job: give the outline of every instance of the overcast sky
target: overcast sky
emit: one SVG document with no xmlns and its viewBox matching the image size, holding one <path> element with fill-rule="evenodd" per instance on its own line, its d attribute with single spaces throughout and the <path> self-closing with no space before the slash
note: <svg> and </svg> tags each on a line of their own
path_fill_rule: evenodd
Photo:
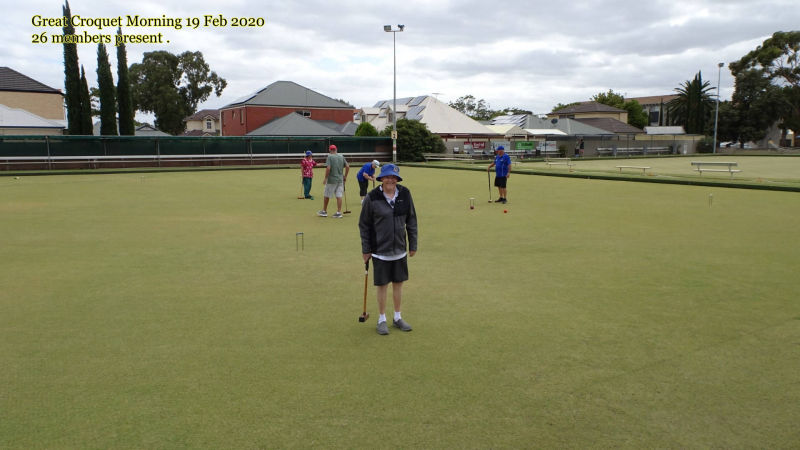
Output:
<svg viewBox="0 0 800 450">
<path fill-rule="evenodd" d="M 145 51 L 164 50 L 177 54 L 186 51 L 201 51 L 212 69 L 229 82 L 221 97 L 211 96 L 200 108 L 217 108 L 279 80 L 293 81 L 330 97 L 343 99 L 357 107 L 371 106 L 379 100 L 393 98 L 393 34 L 382 31 L 385 24 L 405 25 L 405 32 L 396 33 L 397 97 L 433 94 L 446 103 L 468 94 L 486 101 L 493 110 L 514 106 L 544 115 L 556 104 L 587 100 L 594 94 L 612 89 L 629 97 L 671 94 L 675 88 L 699 72 L 716 87 L 719 61 L 727 64 L 721 71 L 721 99 L 730 99 L 734 82 L 726 66 L 755 48 L 774 32 L 800 29 L 800 11 L 795 0 L 713 0 L 625 1 L 621 0 L 521 1 L 512 2 L 425 0 L 370 2 L 347 0 L 264 1 L 236 0 L 208 3 L 171 0 L 71 0 L 71 14 L 93 19 L 122 17 L 124 34 L 163 34 L 164 44 L 127 44 L 128 63 L 140 62 Z M 59 27 L 34 27 L 32 17 L 60 18 L 63 0 L 6 0 L 1 19 L 4 40 L 0 47 L 0 66 L 7 66 L 52 87 L 64 90 L 63 51 L 61 44 L 33 43 L 34 35 L 62 34 Z M 153 18 L 181 18 L 183 28 L 125 27 L 126 15 Z M 96 43 L 77 46 L 91 86 L 96 86 Z M 264 18 L 264 26 L 251 28 L 231 27 L 233 17 Z M 225 27 L 203 27 L 204 14 L 228 19 Z M 83 27 L 75 33 L 114 35 L 116 29 Z M 199 18 L 202 24 L 196 30 L 187 26 L 187 18 Z M 108 48 L 116 83 L 116 50 Z"/>
</svg>

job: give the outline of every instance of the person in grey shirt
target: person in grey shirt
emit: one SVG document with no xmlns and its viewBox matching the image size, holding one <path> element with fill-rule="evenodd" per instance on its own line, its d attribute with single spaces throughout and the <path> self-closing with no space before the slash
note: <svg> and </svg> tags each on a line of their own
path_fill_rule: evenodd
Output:
<svg viewBox="0 0 800 450">
<path fill-rule="evenodd" d="M 327 210 L 330 198 L 335 196 L 337 203 L 337 212 L 331 217 L 336 218 L 342 218 L 342 197 L 344 190 L 344 184 L 349 173 L 350 167 L 343 155 L 339 155 L 336 145 L 329 145 L 329 154 L 326 161 L 326 168 L 325 177 L 323 182 L 325 186 L 324 191 L 323 209 L 318 212 L 319 217 L 327 217 Z"/>
</svg>

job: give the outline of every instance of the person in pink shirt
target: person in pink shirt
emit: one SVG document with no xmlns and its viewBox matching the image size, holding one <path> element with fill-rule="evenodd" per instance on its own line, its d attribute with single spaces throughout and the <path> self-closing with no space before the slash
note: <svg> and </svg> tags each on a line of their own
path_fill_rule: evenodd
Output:
<svg viewBox="0 0 800 450">
<path fill-rule="evenodd" d="M 305 153 L 305 157 L 301 161 L 302 182 L 304 191 L 304 198 L 313 200 L 314 198 L 310 194 L 312 184 L 313 174 L 313 169 L 317 164 L 317 162 L 313 160 L 312 153 L 309 149 Z"/>
</svg>

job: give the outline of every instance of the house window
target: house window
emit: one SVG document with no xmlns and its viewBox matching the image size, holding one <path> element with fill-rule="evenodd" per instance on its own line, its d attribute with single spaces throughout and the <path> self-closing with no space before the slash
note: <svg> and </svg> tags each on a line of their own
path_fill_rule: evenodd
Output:
<svg viewBox="0 0 800 450">
<path fill-rule="evenodd" d="M 206 120 L 206 128 L 207 130 L 211 130 L 213 125 L 211 120 Z"/>
<path fill-rule="evenodd" d="M 244 125 L 244 112 L 243 109 L 240 113 L 240 125 Z"/>
<path fill-rule="evenodd" d="M 297 110 L 296 113 L 304 117 L 309 117 L 311 116 L 311 112 L 307 110 Z"/>
</svg>

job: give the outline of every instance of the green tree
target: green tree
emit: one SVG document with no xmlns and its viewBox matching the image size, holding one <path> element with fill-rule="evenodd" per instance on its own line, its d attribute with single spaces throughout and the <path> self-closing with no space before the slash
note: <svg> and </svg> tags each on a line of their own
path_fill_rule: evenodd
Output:
<svg viewBox="0 0 800 450">
<path fill-rule="evenodd" d="M 362 122 L 358 127 L 354 135 L 357 136 L 379 136 L 377 129 L 371 124 L 367 122 Z"/>
<path fill-rule="evenodd" d="M 101 124 L 100 135 L 117 135 L 115 89 L 111 70 L 105 45 L 99 42 L 97 52 L 97 76 L 100 99 L 100 116 Z"/>
<path fill-rule="evenodd" d="M 627 100 L 623 107 L 628 113 L 628 124 L 641 129 L 649 125 L 649 117 L 637 100 Z"/>
<path fill-rule="evenodd" d="M 592 101 L 617 108 L 626 110 L 628 114 L 627 123 L 638 128 L 643 128 L 649 124 L 649 117 L 637 100 L 630 100 L 626 101 L 623 95 L 614 92 L 612 89 L 605 93 L 599 93 L 592 97 Z"/>
<path fill-rule="evenodd" d="M 91 108 L 91 115 L 100 117 L 100 91 L 98 87 L 89 87 L 89 92 Z"/>
<path fill-rule="evenodd" d="M 93 135 L 93 125 L 91 111 L 92 111 L 88 85 L 83 66 L 81 66 L 80 90 L 79 94 L 80 98 L 80 114 L 79 119 L 80 131 L 75 134 L 86 135 Z"/>
<path fill-rule="evenodd" d="M 733 105 L 732 101 L 722 101 L 719 105 L 717 134 L 718 134 L 718 142 L 731 141 L 740 141 L 739 122 L 739 115 L 737 110 Z"/>
<path fill-rule="evenodd" d="M 177 56 L 166 51 L 145 52 L 141 63 L 133 64 L 130 68 L 132 99 L 137 110 L 154 113 L 156 127 L 170 134 L 180 134 L 184 128 L 183 118 L 197 111 L 197 105 L 208 98 L 212 92 L 219 96 L 228 83 L 211 70 L 204 60 L 201 52 L 185 52 Z"/>
<path fill-rule="evenodd" d="M 715 103 L 708 91 L 716 89 L 712 87 L 708 81 L 703 82 L 701 72 L 697 72 L 693 80 L 684 82 L 680 87 L 675 89 L 678 97 L 668 102 L 667 107 L 673 123 L 678 125 L 682 125 L 687 133 L 692 134 L 703 134 L 713 114 Z"/>
<path fill-rule="evenodd" d="M 401 119 L 397 121 L 398 136 L 397 145 L 398 159 L 402 161 L 424 161 L 423 153 L 443 153 L 446 149 L 441 137 L 430 132 L 425 124 L 415 120 Z M 383 136 L 391 136 L 392 127 L 391 125 L 379 133 Z"/>
<path fill-rule="evenodd" d="M 622 109 L 625 102 L 624 96 L 615 92 L 609 88 L 608 92 L 604 93 L 602 92 L 594 95 L 591 100 L 602 104 Z"/>
<path fill-rule="evenodd" d="M 351 107 L 355 108 L 351 103 L 343 99 L 336 99 L 336 101 L 338 101 L 347 105 Z"/>
<path fill-rule="evenodd" d="M 477 101 L 473 95 L 467 95 L 458 98 L 455 102 L 450 102 L 449 106 L 459 111 L 475 120 L 489 120 L 494 112 L 490 108 L 488 104 L 482 99 L 478 100 Z"/>
<path fill-rule="evenodd" d="M 732 106 L 736 113 L 736 127 L 738 134 L 735 139 L 741 143 L 763 139 L 768 128 L 776 122 L 785 112 L 785 104 L 782 100 L 783 93 L 781 88 L 772 84 L 760 69 L 751 69 L 738 72 L 735 78 L 735 87 L 731 102 Z"/>
<path fill-rule="evenodd" d="M 135 135 L 134 111 L 131 94 L 130 79 L 128 68 L 126 49 L 124 43 L 117 47 L 117 73 L 118 77 L 117 90 L 117 104 L 119 123 L 119 135 Z M 118 28 L 117 34 L 122 35 L 121 28 Z"/>
<path fill-rule="evenodd" d="M 68 134 L 75 135 L 83 134 L 81 119 L 81 86 L 77 47 L 75 43 L 69 43 L 65 40 L 63 46 L 64 62 L 65 84 L 65 99 L 67 114 Z M 65 36 L 70 35 L 74 35 L 75 30 L 71 23 L 71 13 L 68 1 L 65 1 L 65 5 L 62 8 L 62 14 L 67 20 L 67 26 L 62 29 Z"/>
<path fill-rule="evenodd" d="M 553 107 L 552 111 L 550 112 L 555 112 L 569 107 L 578 105 L 581 103 L 579 102 L 571 102 L 573 103 L 569 103 L 565 104 L 559 103 Z"/>
<path fill-rule="evenodd" d="M 730 64 L 731 72 L 738 82 L 740 78 L 749 78 L 747 82 L 742 84 L 751 87 L 754 83 L 753 77 L 760 77 L 766 80 L 780 90 L 758 88 L 757 92 L 751 92 L 748 96 L 757 95 L 759 89 L 762 95 L 766 97 L 763 101 L 770 101 L 776 112 L 779 127 L 783 130 L 784 139 L 789 128 L 797 132 L 800 128 L 800 31 L 789 32 L 776 32 L 759 46 L 736 62 Z M 737 107 L 744 105 L 733 105 Z"/>
</svg>

